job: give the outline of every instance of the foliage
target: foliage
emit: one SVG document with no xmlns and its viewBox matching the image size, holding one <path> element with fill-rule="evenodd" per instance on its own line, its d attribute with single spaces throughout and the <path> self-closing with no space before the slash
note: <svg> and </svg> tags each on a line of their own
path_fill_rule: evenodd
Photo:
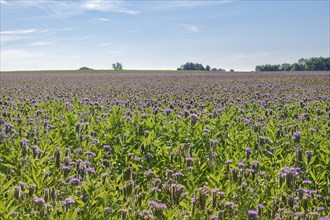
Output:
<svg viewBox="0 0 330 220">
<path fill-rule="evenodd" d="M 303 58 L 299 59 L 297 63 L 290 64 L 286 63 L 285 63 L 281 65 L 277 64 L 278 65 L 273 65 L 269 64 L 261 65 L 256 66 L 255 70 L 258 71 L 329 71 L 330 69 L 330 56 L 329 58 L 317 57 L 311 57 L 313 58 L 305 59 Z"/>
<path fill-rule="evenodd" d="M 197 63 L 187 62 L 186 64 L 182 65 L 180 65 L 182 66 L 176 69 L 179 70 L 190 70 L 207 71 L 216 71 L 225 72 L 225 69 L 219 68 L 220 69 L 214 68 L 212 68 L 208 65 L 205 66 L 205 67 L 201 64 Z"/>
<path fill-rule="evenodd" d="M 94 70 L 92 68 L 86 67 L 85 66 L 78 69 L 84 71 L 89 70 Z"/>
<path fill-rule="evenodd" d="M 112 64 L 112 68 L 117 71 L 119 70 L 123 70 L 123 65 L 121 63 L 117 62 L 117 63 Z"/>
<path fill-rule="evenodd" d="M 166 73 L 100 73 L 86 74 L 76 73 L 26 74 L 1 74 L 0 119 L 0 219 L 215 219 L 320 219 L 330 215 L 330 155 L 329 124 L 330 104 L 328 74 L 291 73 L 263 74 L 243 73 L 222 74 Z"/>
<path fill-rule="evenodd" d="M 182 66 L 176 69 L 178 70 L 195 70 L 204 71 L 205 69 L 205 67 L 201 64 L 197 63 L 187 62 L 186 64 L 182 65 L 180 65 Z"/>
</svg>

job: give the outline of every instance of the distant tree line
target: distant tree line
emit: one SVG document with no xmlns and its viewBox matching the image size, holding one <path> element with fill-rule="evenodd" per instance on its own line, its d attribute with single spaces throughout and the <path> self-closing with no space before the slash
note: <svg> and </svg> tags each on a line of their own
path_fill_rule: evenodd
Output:
<svg viewBox="0 0 330 220">
<path fill-rule="evenodd" d="M 208 65 L 205 66 L 205 68 L 202 64 L 198 63 L 186 62 L 188 63 L 186 63 L 182 65 L 178 68 L 176 69 L 179 70 L 189 70 L 206 71 L 220 71 L 224 72 L 225 70 L 226 69 L 218 68 L 220 69 L 214 68 L 212 68 Z"/>
<path fill-rule="evenodd" d="M 287 63 L 272 65 L 273 64 L 258 65 L 255 67 L 255 71 L 325 71 L 330 70 L 330 57 L 326 58 L 320 57 L 314 57 L 307 59 L 303 58 L 299 59 L 298 62 L 291 64 Z"/>
</svg>

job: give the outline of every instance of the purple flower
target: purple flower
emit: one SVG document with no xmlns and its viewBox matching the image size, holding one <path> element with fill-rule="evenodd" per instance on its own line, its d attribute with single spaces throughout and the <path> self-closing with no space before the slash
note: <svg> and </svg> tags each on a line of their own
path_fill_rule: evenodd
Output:
<svg viewBox="0 0 330 220">
<path fill-rule="evenodd" d="M 109 145 L 104 145 L 103 148 L 105 151 L 110 151 L 111 150 L 111 146 Z"/>
<path fill-rule="evenodd" d="M 68 165 L 64 165 L 63 163 L 62 168 L 64 170 L 70 170 L 71 168 L 72 167 Z"/>
<path fill-rule="evenodd" d="M 191 157 L 188 157 L 184 159 L 187 161 L 191 161 L 195 160 Z"/>
<path fill-rule="evenodd" d="M 244 167 L 245 164 L 243 162 L 239 162 L 238 165 L 238 167 Z"/>
<path fill-rule="evenodd" d="M 246 154 L 250 155 L 251 153 L 252 155 L 252 149 L 250 148 L 246 148 Z"/>
<path fill-rule="evenodd" d="M 226 160 L 225 163 L 228 164 L 232 163 L 232 160 Z"/>
<path fill-rule="evenodd" d="M 219 191 L 219 189 L 217 188 L 212 188 L 211 191 L 213 193 L 215 193 Z"/>
<path fill-rule="evenodd" d="M 40 149 L 38 148 L 34 150 L 34 153 L 37 155 L 42 153 L 43 151 Z"/>
<path fill-rule="evenodd" d="M 213 215 L 211 216 L 211 220 L 218 220 L 219 218 L 217 216 Z"/>
<path fill-rule="evenodd" d="M 167 208 L 166 204 L 162 203 L 152 200 L 149 202 L 149 205 L 152 210 L 156 210 L 157 211 L 162 210 L 166 208 Z"/>
<path fill-rule="evenodd" d="M 14 216 L 19 214 L 19 212 L 15 210 L 16 211 L 12 211 L 11 214 L 12 215 Z"/>
<path fill-rule="evenodd" d="M 167 168 L 165 168 L 165 172 L 168 173 L 173 173 L 173 171 L 171 169 Z M 329 185 L 330 187 L 330 182 Z"/>
<path fill-rule="evenodd" d="M 97 155 L 95 153 L 90 151 L 86 151 L 85 153 L 88 157 L 89 156 L 95 157 Z"/>
<path fill-rule="evenodd" d="M 65 200 L 65 204 L 68 205 L 74 204 L 76 202 L 74 200 L 70 198 L 66 198 Z"/>
<path fill-rule="evenodd" d="M 149 169 L 145 171 L 144 174 L 144 175 L 149 176 L 154 175 L 154 171 L 153 173 L 152 169 Z"/>
<path fill-rule="evenodd" d="M 132 160 L 137 161 L 141 160 L 139 159 L 141 158 L 137 156 Z"/>
<path fill-rule="evenodd" d="M 44 198 L 40 197 L 35 197 L 33 200 L 34 202 L 38 204 L 42 204 L 46 202 L 45 201 Z"/>
<path fill-rule="evenodd" d="M 178 191 L 182 191 L 185 187 L 184 186 L 179 184 L 173 184 L 175 183 L 171 184 L 171 186 L 172 188 L 177 190 Z"/>
<path fill-rule="evenodd" d="M 165 110 L 165 112 L 168 116 L 172 111 L 172 109 L 168 108 Z"/>
<path fill-rule="evenodd" d="M 305 180 L 301 183 L 306 184 L 311 184 L 311 181 L 309 180 Z"/>
<path fill-rule="evenodd" d="M 72 185 L 76 185 L 80 184 L 80 179 L 78 178 L 72 178 L 70 181 L 70 182 Z"/>
<path fill-rule="evenodd" d="M 155 178 L 154 181 L 156 183 L 161 183 L 161 179 L 159 178 Z"/>
<path fill-rule="evenodd" d="M 93 168 L 89 167 L 85 169 L 87 170 L 86 171 L 90 172 L 91 173 L 95 173 L 95 170 Z"/>
<path fill-rule="evenodd" d="M 179 176 L 183 176 L 182 172 L 180 171 L 176 172 L 172 175 L 175 177 Z"/>
<path fill-rule="evenodd" d="M 262 204 L 257 204 L 257 207 L 260 209 L 264 209 L 266 207 Z"/>
<path fill-rule="evenodd" d="M 251 220 L 253 219 L 254 220 L 254 219 L 258 219 L 259 215 L 258 217 L 258 211 L 254 210 L 248 210 L 248 214 Z"/>
<path fill-rule="evenodd" d="M 190 117 L 193 122 L 200 120 L 200 117 L 196 114 L 191 114 L 191 116 Z"/>
<path fill-rule="evenodd" d="M 64 103 L 67 105 L 65 106 L 71 107 L 74 105 L 70 102 L 68 101 Z"/>
<path fill-rule="evenodd" d="M 279 213 L 277 213 L 276 212 L 275 217 L 277 220 L 282 220 L 282 219 Z"/>
<path fill-rule="evenodd" d="M 152 192 L 161 192 L 162 190 L 157 187 L 154 187 L 149 190 Z"/>
<path fill-rule="evenodd" d="M 323 206 L 319 206 L 317 209 L 317 211 L 321 212 L 322 210 L 323 212 L 324 208 Z"/>
<path fill-rule="evenodd" d="M 111 210 L 111 208 L 109 207 L 105 207 L 104 210 L 105 213 L 109 213 Z"/>
<path fill-rule="evenodd" d="M 298 131 L 294 133 L 293 138 L 292 136 L 293 141 L 297 142 L 298 141 L 301 139 L 301 133 Z"/>
</svg>

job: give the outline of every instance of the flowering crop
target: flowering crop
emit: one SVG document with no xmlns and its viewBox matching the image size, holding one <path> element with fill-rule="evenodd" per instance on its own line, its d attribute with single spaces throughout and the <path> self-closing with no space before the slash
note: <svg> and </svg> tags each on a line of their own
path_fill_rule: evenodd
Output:
<svg viewBox="0 0 330 220">
<path fill-rule="evenodd" d="M 330 211 L 330 119 L 329 73 L 215 73 L 121 73 L 0 73 L 0 219 L 210 219 L 329 219 Z"/>
</svg>

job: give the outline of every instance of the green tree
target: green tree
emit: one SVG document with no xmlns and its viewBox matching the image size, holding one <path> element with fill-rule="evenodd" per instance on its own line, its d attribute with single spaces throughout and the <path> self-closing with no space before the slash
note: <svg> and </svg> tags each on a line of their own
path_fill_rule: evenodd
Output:
<svg viewBox="0 0 330 220">
<path fill-rule="evenodd" d="M 82 71 L 90 70 L 94 70 L 92 68 L 86 67 L 85 66 L 80 68 L 78 69 L 80 70 L 84 70 Z"/>
<path fill-rule="evenodd" d="M 291 64 L 285 63 L 282 64 L 280 69 L 283 71 L 290 71 L 291 69 Z"/>
<path fill-rule="evenodd" d="M 302 65 L 298 63 L 294 63 L 293 65 L 292 63 L 291 70 L 292 71 L 300 71 L 305 70 L 305 67 Z"/>
<path fill-rule="evenodd" d="M 260 65 L 256 66 L 255 70 L 258 71 L 278 71 L 282 70 L 279 68 L 282 66 L 278 65 L 267 64 L 263 65 Z"/>
<path fill-rule="evenodd" d="M 117 63 L 112 64 L 112 68 L 117 71 L 119 70 L 123 70 L 123 65 L 121 63 L 117 62 Z"/>
<path fill-rule="evenodd" d="M 176 69 L 179 70 L 195 70 L 204 71 L 205 69 L 203 65 L 198 63 L 187 62 L 187 63 L 182 65 L 178 68 Z"/>
<path fill-rule="evenodd" d="M 205 68 L 206 71 L 210 71 L 211 68 L 208 64 Z"/>
<path fill-rule="evenodd" d="M 320 71 L 330 70 L 330 56 L 329 58 L 317 57 L 312 57 L 306 61 L 306 66 L 308 70 L 315 71 L 319 70 Z"/>
</svg>

